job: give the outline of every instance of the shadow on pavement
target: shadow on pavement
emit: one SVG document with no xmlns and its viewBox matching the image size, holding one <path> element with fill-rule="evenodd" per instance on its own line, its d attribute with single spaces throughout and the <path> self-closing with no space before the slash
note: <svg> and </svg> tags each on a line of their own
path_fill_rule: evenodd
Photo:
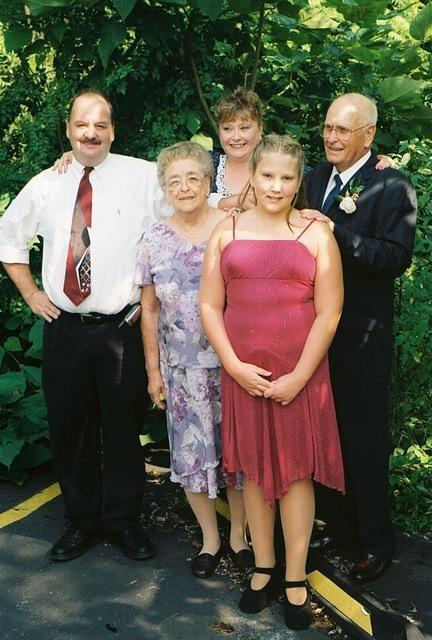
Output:
<svg viewBox="0 0 432 640">
<path fill-rule="evenodd" d="M 277 604 L 255 616 L 243 615 L 237 607 L 244 578 L 232 568 L 228 559 L 222 560 L 216 574 L 208 580 L 196 580 L 190 573 L 189 560 L 198 550 L 199 534 L 183 498 L 182 491 L 170 483 L 166 476 L 150 472 L 144 508 L 148 531 L 157 548 L 157 557 L 143 562 L 128 560 L 119 550 L 106 543 L 97 545 L 80 558 L 66 563 L 52 563 L 49 558 L 49 550 L 63 530 L 63 503 L 57 498 L 22 520 L 0 530 L 0 573 L 1 577 L 0 616 L 1 640 L 117 640 L 216 640 L 225 636 L 236 640 L 279 640 L 293 638 L 324 640 L 329 632 L 333 638 L 343 638 L 343 632 L 337 630 L 318 610 L 313 628 L 302 632 L 290 632 L 284 625 L 281 605 Z M 397 560 L 385 576 L 370 587 L 381 601 L 388 599 L 392 607 L 412 616 L 417 621 L 426 638 L 432 639 L 432 619 L 430 591 L 432 584 L 432 543 L 402 536 Z M 0 510 L 5 510 L 27 498 L 30 491 L 36 492 L 54 481 L 46 467 L 40 478 L 33 479 L 28 487 L 19 488 L 6 486 Z M 226 530 L 226 523 L 221 521 L 221 528 Z"/>
</svg>

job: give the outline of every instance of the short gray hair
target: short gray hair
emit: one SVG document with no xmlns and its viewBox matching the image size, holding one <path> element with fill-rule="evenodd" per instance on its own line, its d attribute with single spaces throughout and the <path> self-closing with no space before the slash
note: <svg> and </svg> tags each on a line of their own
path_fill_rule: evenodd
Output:
<svg viewBox="0 0 432 640">
<path fill-rule="evenodd" d="M 213 178 L 214 172 L 213 162 L 209 153 L 202 145 L 191 141 L 181 141 L 163 149 L 160 153 L 157 160 L 157 171 L 159 184 L 163 190 L 165 187 L 165 175 L 168 167 L 175 161 L 185 159 L 194 159 L 198 164 L 205 177 Z"/>
</svg>

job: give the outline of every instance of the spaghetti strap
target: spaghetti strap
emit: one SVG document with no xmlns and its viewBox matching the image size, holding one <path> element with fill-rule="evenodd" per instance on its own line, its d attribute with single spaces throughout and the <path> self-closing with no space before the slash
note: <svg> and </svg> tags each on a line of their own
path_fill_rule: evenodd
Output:
<svg viewBox="0 0 432 640">
<path fill-rule="evenodd" d="M 235 239 L 235 230 L 238 219 L 238 217 L 239 217 L 237 213 L 233 213 L 231 214 L 232 220 L 232 235 L 234 241 Z"/>
<path fill-rule="evenodd" d="M 298 241 L 302 236 L 315 221 L 315 219 L 314 219 L 310 221 L 310 222 L 301 232 L 296 238 L 295 241 Z"/>
</svg>

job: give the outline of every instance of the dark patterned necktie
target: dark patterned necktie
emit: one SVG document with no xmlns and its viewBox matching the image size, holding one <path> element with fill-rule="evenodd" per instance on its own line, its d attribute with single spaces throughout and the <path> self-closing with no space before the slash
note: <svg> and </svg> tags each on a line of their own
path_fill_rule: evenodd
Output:
<svg viewBox="0 0 432 640">
<path fill-rule="evenodd" d="M 330 191 L 325 200 L 321 208 L 321 212 L 326 214 L 329 210 L 333 203 L 336 197 L 340 194 L 342 186 L 342 181 L 338 173 L 334 175 L 334 179 L 335 185 Z"/>
<path fill-rule="evenodd" d="M 85 167 L 83 176 L 79 184 L 72 220 L 71 232 L 67 258 L 64 286 L 64 292 L 77 307 L 91 292 L 90 232 L 92 217 L 92 187 L 88 176 L 94 167 Z"/>
</svg>

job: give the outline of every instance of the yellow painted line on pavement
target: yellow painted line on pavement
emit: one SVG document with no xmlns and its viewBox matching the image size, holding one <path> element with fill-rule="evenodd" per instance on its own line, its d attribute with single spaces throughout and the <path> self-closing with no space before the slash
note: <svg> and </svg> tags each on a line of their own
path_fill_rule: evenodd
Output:
<svg viewBox="0 0 432 640">
<path fill-rule="evenodd" d="M 58 483 L 54 483 L 41 491 L 32 497 L 26 500 L 14 507 L 0 514 L 0 529 L 24 518 L 41 507 L 48 502 L 60 495 L 61 492 Z"/>
<path fill-rule="evenodd" d="M 369 635 L 373 637 L 372 623 L 370 614 L 361 604 L 342 589 L 326 576 L 316 569 L 307 575 L 307 578 L 309 583 L 314 590 L 329 602 L 348 618 Z"/>
</svg>

